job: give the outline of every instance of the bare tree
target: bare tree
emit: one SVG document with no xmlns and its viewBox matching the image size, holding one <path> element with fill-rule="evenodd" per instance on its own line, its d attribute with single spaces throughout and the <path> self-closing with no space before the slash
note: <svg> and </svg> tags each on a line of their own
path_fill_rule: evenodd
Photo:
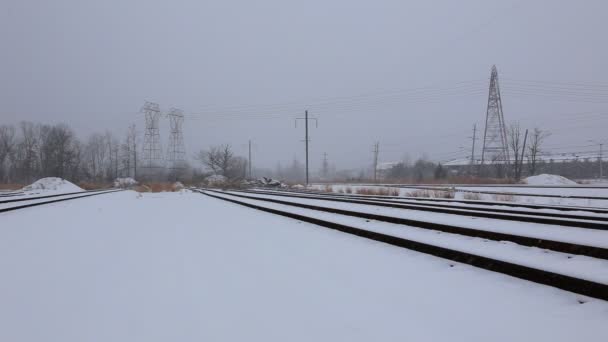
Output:
<svg viewBox="0 0 608 342">
<path fill-rule="evenodd" d="M 225 145 L 213 146 L 208 151 L 201 151 L 197 157 L 202 163 L 216 175 L 221 175 L 227 178 L 232 178 L 232 172 L 235 165 L 235 157 L 230 145 L 226 144 Z"/>
<path fill-rule="evenodd" d="M 509 126 L 507 130 L 508 142 L 508 147 L 512 152 L 514 156 L 514 162 L 512 168 L 513 175 L 518 181 L 521 174 L 521 163 L 520 156 L 522 148 L 522 138 L 521 129 L 519 123 L 514 123 Z"/>
<path fill-rule="evenodd" d="M 10 126 L 4 125 L 0 127 L 0 178 L 6 182 L 8 182 L 9 173 L 8 156 L 14 153 L 15 141 L 15 126 Z"/>
<path fill-rule="evenodd" d="M 20 138 L 17 144 L 13 168 L 15 169 L 15 173 L 21 175 L 21 179 L 28 182 L 33 181 L 34 177 L 39 173 L 39 150 L 40 146 L 39 137 L 39 132 L 40 126 L 30 122 L 21 122 L 19 126 L 20 130 Z"/>
<path fill-rule="evenodd" d="M 544 141 L 551 134 L 538 128 L 534 128 L 534 130 L 530 136 L 527 151 L 527 160 L 528 168 L 530 175 L 536 175 L 537 162 L 541 151 L 541 147 Z"/>
</svg>

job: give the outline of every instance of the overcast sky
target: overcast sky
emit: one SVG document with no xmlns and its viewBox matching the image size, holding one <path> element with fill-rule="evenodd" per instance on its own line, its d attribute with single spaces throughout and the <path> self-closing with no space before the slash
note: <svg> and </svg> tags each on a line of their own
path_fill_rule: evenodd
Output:
<svg viewBox="0 0 608 342">
<path fill-rule="evenodd" d="M 369 166 L 373 141 L 380 141 L 380 161 L 389 161 L 426 154 L 433 160 L 444 160 L 469 154 L 473 123 L 483 130 L 491 65 L 498 67 L 506 122 L 520 121 L 525 128 L 541 127 L 553 133 L 546 146 L 555 150 L 588 150 L 588 140 L 607 138 L 608 69 L 607 18 L 608 1 L 525 1 L 435 1 L 275 0 L 271 1 L 45 0 L 1 0 L 0 23 L 0 124 L 28 120 L 47 123 L 66 122 L 83 138 L 96 131 L 110 130 L 122 137 L 128 125 L 135 122 L 141 134 L 144 127 L 143 116 L 138 113 L 145 100 L 158 102 L 163 110 L 178 106 L 186 113 L 185 136 L 188 155 L 212 144 L 231 143 L 238 152 L 245 155 L 247 140 L 254 140 L 254 165 L 274 167 L 279 162 L 288 163 L 295 157 L 304 160 L 303 126 L 294 127 L 294 117 L 302 116 L 305 109 L 318 119 L 318 128 L 311 127 L 311 168 L 318 168 L 324 151 L 338 168 Z M 166 142 L 169 128 L 165 118 L 161 135 Z"/>
</svg>

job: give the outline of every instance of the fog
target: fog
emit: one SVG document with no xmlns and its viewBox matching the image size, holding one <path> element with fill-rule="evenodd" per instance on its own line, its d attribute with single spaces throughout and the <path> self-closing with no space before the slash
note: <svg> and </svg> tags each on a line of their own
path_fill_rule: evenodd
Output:
<svg viewBox="0 0 608 342">
<path fill-rule="evenodd" d="M 379 141 L 381 162 L 425 155 L 437 161 L 466 156 L 470 151 L 473 124 L 482 130 L 487 102 L 487 90 L 492 64 L 498 68 L 506 122 L 520 122 L 524 128 L 540 127 L 552 133 L 546 147 L 567 152 L 589 144 L 588 140 L 604 138 L 607 125 L 608 80 L 606 35 L 608 2 L 602 1 L 330 1 L 110 1 L 61 0 L 49 1 L 3 0 L 0 15 L 0 104 L 0 124 L 10 124 L 25 120 L 47 123 L 66 122 L 83 138 L 96 131 L 110 130 L 121 138 L 133 122 L 141 135 L 145 120 L 139 110 L 145 101 L 157 102 L 165 112 L 172 107 L 181 108 L 186 115 L 184 134 L 189 157 L 213 144 L 231 143 L 237 153 L 245 155 L 248 139 L 253 141 L 254 165 L 269 167 L 304 158 L 303 127 L 294 125 L 294 118 L 302 116 L 305 110 L 318 119 L 318 127 L 311 126 L 311 169 L 319 168 L 323 152 L 338 169 L 370 166 L 373 142 Z M 163 119 L 162 139 L 168 138 L 168 122 Z"/>
</svg>

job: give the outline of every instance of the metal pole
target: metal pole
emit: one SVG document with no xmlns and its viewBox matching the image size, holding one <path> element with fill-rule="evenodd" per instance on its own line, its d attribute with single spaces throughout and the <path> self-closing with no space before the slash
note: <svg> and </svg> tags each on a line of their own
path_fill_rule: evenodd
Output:
<svg viewBox="0 0 608 342">
<path fill-rule="evenodd" d="M 309 140 L 308 135 L 308 112 L 306 109 L 305 114 L 305 136 L 306 156 L 306 186 L 308 186 L 309 182 L 309 149 L 308 144 Z"/>
<path fill-rule="evenodd" d="M 599 173 L 600 171 L 599 178 L 602 179 L 603 177 L 602 159 L 603 145 L 603 143 L 598 144 L 600 145 L 599 163 Z"/>
<path fill-rule="evenodd" d="M 252 169 L 251 152 L 251 140 L 249 140 L 249 178 L 252 179 Z"/>
<path fill-rule="evenodd" d="M 471 163 L 470 174 L 472 175 L 475 162 L 474 157 L 475 146 L 476 136 L 476 124 L 474 124 L 472 142 L 471 159 Z"/>
</svg>

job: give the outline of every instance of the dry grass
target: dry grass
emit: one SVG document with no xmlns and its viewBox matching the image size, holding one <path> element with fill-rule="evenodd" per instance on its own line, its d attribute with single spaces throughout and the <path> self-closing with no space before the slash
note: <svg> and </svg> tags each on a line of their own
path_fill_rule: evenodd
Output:
<svg viewBox="0 0 608 342">
<path fill-rule="evenodd" d="M 7 184 L 0 184 L 0 190 L 18 190 L 24 187 L 24 185 L 13 183 L 9 183 Z"/>
<path fill-rule="evenodd" d="M 174 192 L 175 190 L 173 186 L 173 183 L 165 182 L 147 182 L 135 187 L 134 190 L 140 192 Z"/>
<path fill-rule="evenodd" d="M 466 192 L 465 194 L 464 192 L 463 198 L 466 200 L 480 200 L 482 199 L 480 194 L 478 193 L 474 193 Z"/>
<path fill-rule="evenodd" d="M 373 187 L 375 188 L 356 188 L 355 191 L 356 194 L 364 195 L 385 196 L 399 196 L 400 192 L 399 189 L 391 188 Z"/>
<path fill-rule="evenodd" d="M 515 197 L 513 195 L 507 194 L 495 194 L 494 196 L 493 194 L 493 199 L 496 201 L 513 202 L 515 201 Z"/>
<path fill-rule="evenodd" d="M 323 190 L 323 191 L 328 192 L 333 192 L 333 188 L 332 185 L 326 185 L 324 189 Z"/>
<path fill-rule="evenodd" d="M 104 189 L 111 188 L 113 184 L 107 183 L 103 183 L 85 182 L 81 182 L 76 185 L 85 190 L 91 190 Z"/>
<path fill-rule="evenodd" d="M 345 191 L 347 194 L 352 194 L 353 192 L 352 188 L 351 187 L 347 187 L 346 186 Z"/>
<path fill-rule="evenodd" d="M 418 190 L 407 193 L 409 194 L 406 195 L 410 197 L 429 198 L 440 198 L 451 199 L 455 197 L 455 195 L 454 191 L 448 190 Z"/>
</svg>

